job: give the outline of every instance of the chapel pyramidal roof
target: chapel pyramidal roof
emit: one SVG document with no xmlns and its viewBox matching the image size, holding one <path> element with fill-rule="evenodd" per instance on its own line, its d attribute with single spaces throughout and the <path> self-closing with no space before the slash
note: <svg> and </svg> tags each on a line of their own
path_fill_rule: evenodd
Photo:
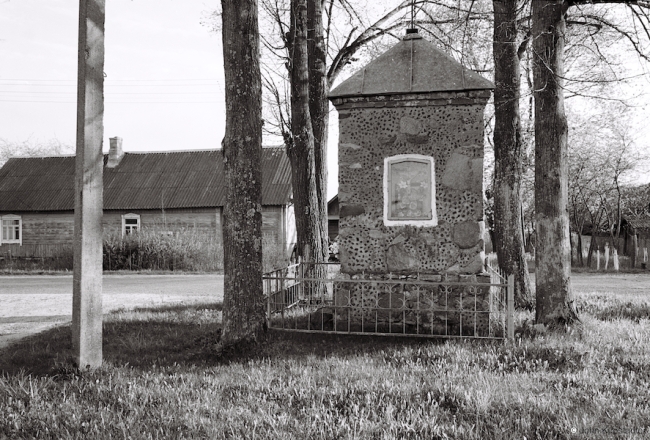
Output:
<svg viewBox="0 0 650 440">
<path fill-rule="evenodd" d="M 329 93 L 329 98 L 416 93 L 445 92 L 494 89 L 493 83 L 472 70 L 466 68 L 415 32 L 409 33 L 398 43 L 347 79 Z"/>
</svg>

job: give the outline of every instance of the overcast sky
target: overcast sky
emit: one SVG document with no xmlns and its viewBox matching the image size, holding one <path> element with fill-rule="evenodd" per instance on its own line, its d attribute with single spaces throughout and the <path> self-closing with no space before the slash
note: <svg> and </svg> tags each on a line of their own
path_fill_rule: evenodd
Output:
<svg viewBox="0 0 650 440">
<path fill-rule="evenodd" d="M 210 12 L 218 8 L 219 0 L 109 0 L 106 5 L 104 150 L 108 150 L 108 137 L 119 136 L 123 138 L 125 151 L 151 151 L 219 148 L 225 129 L 225 112 L 221 37 L 204 24 Z M 0 137 L 11 142 L 56 140 L 74 146 L 76 125 L 76 99 L 78 0 L 0 0 Z M 336 144 L 338 135 L 335 131 L 330 134 L 328 197 L 333 196 L 337 190 Z M 335 126 L 337 119 L 335 113 L 330 119 Z"/>
<path fill-rule="evenodd" d="M 219 4 L 219 0 L 111 0 L 106 2 L 104 151 L 108 151 L 108 137 L 122 136 L 124 151 L 152 151 L 220 148 L 225 129 L 225 111 L 221 36 L 203 24 Z M 72 147 L 75 143 L 76 123 L 76 94 L 78 19 L 78 0 L 0 0 L 0 137 L 10 142 L 57 140 Z M 337 131 L 330 134 L 328 198 L 337 193 Z"/>
<path fill-rule="evenodd" d="M 105 145 L 108 137 L 119 136 L 124 137 L 124 149 L 134 151 L 215 148 L 219 146 L 224 133 L 223 73 L 220 36 L 201 24 L 202 19 L 218 2 L 213 0 L 109 0 L 106 7 L 105 98 Z M 11 141 L 55 138 L 67 144 L 74 144 L 76 124 L 76 85 L 77 63 L 78 0 L 0 0 L 0 105 L 1 137 Z"/>
</svg>

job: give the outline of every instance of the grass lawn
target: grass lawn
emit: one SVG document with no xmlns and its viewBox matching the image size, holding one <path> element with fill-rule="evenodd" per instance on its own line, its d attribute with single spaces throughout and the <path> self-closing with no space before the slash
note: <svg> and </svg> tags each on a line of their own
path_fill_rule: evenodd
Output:
<svg viewBox="0 0 650 440">
<path fill-rule="evenodd" d="M 217 358 L 213 344 L 219 335 L 220 305 L 182 306 L 111 313 L 104 318 L 104 368 L 80 376 L 70 366 L 70 327 L 61 327 L 22 341 L 0 353 L 0 439 L 9 438 L 314 438 L 535 439 L 650 439 L 650 297 L 622 285 L 618 292 L 578 291 L 578 302 L 584 329 L 560 335 L 536 334 L 528 324 L 531 314 L 517 313 L 521 327 L 514 342 L 421 340 L 323 335 L 298 335 L 271 331 L 265 343 Z"/>
</svg>

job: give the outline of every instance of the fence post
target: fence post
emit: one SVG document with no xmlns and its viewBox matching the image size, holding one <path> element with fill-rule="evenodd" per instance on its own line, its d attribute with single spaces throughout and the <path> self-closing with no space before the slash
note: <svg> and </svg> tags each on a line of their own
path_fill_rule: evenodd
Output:
<svg viewBox="0 0 650 440">
<path fill-rule="evenodd" d="M 513 341 L 514 337 L 514 274 L 509 274 L 507 281 L 507 338 Z"/>
<path fill-rule="evenodd" d="M 264 279 L 264 282 L 266 286 L 267 302 L 267 328 L 270 328 L 271 322 L 271 296 L 272 298 L 271 280 L 269 279 Z M 278 275 L 274 275 L 272 276 L 276 276 Z"/>
</svg>

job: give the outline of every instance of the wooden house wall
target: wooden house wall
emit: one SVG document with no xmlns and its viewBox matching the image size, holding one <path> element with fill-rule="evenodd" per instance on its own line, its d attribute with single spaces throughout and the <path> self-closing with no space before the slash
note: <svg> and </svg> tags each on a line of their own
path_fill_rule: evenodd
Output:
<svg viewBox="0 0 650 440">
<path fill-rule="evenodd" d="M 171 209 L 164 212 L 148 210 L 105 211 L 103 218 L 104 235 L 121 235 L 122 214 L 140 214 L 140 223 L 143 230 L 158 230 L 162 232 L 175 232 L 183 230 L 193 230 L 222 240 L 222 207 L 215 208 Z M 71 246 L 73 241 L 74 223 L 74 214 L 70 210 L 61 212 L 21 212 L 1 213 L 20 215 L 22 219 L 22 246 L 17 244 L 0 244 L 0 254 L 10 253 L 16 256 L 48 256 L 63 246 Z M 271 240 L 283 244 L 296 241 L 286 237 L 287 229 L 286 208 L 282 206 L 264 206 L 262 216 L 263 224 L 262 228 L 263 236 L 267 241 Z"/>
<path fill-rule="evenodd" d="M 22 223 L 22 232 L 23 236 L 22 241 L 22 245 L 51 245 L 72 243 L 74 227 L 74 214 L 71 212 L 54 212 L 45 214 L 41 213 L 21 213 Z"/>
<path fill-rule="evenodd" d="M 336 241 L 339 234 L 339 200 L 337 195 L 331 199 L 328 203 L 327 207 L 328 223 L 328 236 L 330 243 Z"/>
<path fill-rule="evenodd" d="M 339 234 L 339 218 L 334 218 L 330 217 L 329 219 L 328 217 L 328 235 L 330 243 L 334 242 L 336 241 Z"/>
<path fill-rule="evenodd" d="M 221 208 L 196 208 L 192 209 L 172 209 L 163 211 L 151 210 L 136 210 L 104 211 L 103 222 L 104 235 L 121 235 L 122 231 L 122 215 L 129 214 L 136 214 L 140 215 L 140 225 L 142 230 L 159 231 L 162 233 L 169 232 L 173 233 L 190 230 L 200 234 L 213 237 L 216 233 L 221 237 Z"/>
<path fill-rule="evenodd" d="M 61 212 L 35 213 L 36 212 L 6 212 L 0 213 L 0 215 L 13 214 L 21 216 L 22 224 L 22 245 L 18 244 L 0 244 L 0 257 L 8 254 L 19 257 L 28 256 L 48 257 L 61 252 L 64 247 L 72 245 L 74 225 L 74 217 L 73 212 L 63 211 Z"/>
<path fill-rule="evenodd" d="M 282 242 L 284 241 L 283 226 L 283 207 L 279 206 L 269 206 L 263 208 L 262 221 L 262 233 L 264 241 Z"/>
</svg>

